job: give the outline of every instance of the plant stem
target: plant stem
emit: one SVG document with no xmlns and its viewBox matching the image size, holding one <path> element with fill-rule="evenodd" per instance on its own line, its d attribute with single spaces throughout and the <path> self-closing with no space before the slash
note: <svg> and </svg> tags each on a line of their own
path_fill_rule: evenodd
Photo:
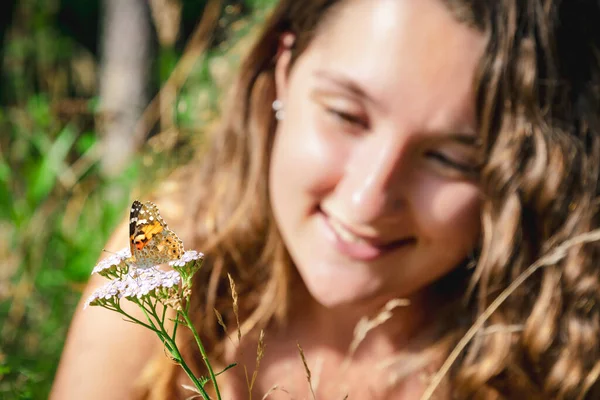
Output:
<svg viewBox="0 0 600 400">
<path fill-rule="evenodd" d="M 162 333 L 163 340 L 169 343 L 169 345 L 175 353 L 177 357 L 179 363 L 205 400 L 210 400 L 208 393 L 204 389 L 201 383 L 195 376 L 191 370 L 185 362 L 175 342 L 175 339 L 170 337 L 164 325 L 160 322 L 160 318 L 156 311 L 156 307 L 151 307 L 150 311 L 151 315 L 155 318 Z M 213 377 L 212 370 L 210 370 L 211 374 L 211 377 Z"/>
<path fill-rule="evenodd" d="M 200 381 L 199 381 L 185 362 L 177 346 L 173 340 L 166 333 L 165 337 L 165 341 L 169 342 L 169 343 L 176 355 L 180 366 L 182 367 L 188 376 L 190 378 L 201 395 L 205 400 L 210 400 L 210 396 L 208 394 L 204 389 Z"/>
<path fill-rule="evenodd" d="M 163 322 L 157 313 L 154 305 L 150 304 L 150 309 L 147 309 L 143 303 L 138 301 L 134 301 L 143 311 L 150 325 L 146 324 L 132 316 L 119 307 L 115 310 L 129 318 L 134 322 L 139 324 L 155 332 L 167 347 L 180 366 L 182 367 L 202 397 L 206 400 L 210 400 L 210 397 L 203 387 L 201 382 L 195 376 L 184 360 L 175 342 L 174 335 L 172 339 L 164 326 L 164 312 L 163 315 Z M 153 318 L 156 322 L 156 326 L 153 320 Z"/>
<path fill-rule="evenodd" d="M 122 309 L 118 308 L 113 310 L 123 315 L 131 320 L 132 321 L 127 321 L 130 322 L 135 323 L 148 329 L 153 331 L 158 334 L 160 332 L 154 325 L 150 319 L 149 321 L 151 325 L 147 324 L 129 314 Z"/>
<path fill-rule="evenodd" d="M 215 393 L 218 400 L 221 400 L 220 392 L 218 386 L 215 375 L 209 361 L 204 347 L 201 341 L 198 333 L 194 326 L 193 322 L 190 319 L 187 312 L 181 312 L 189 328 L 192 332 L 201 353 L 204 362 L 207 368 L 211 380 L 215 389 Z"/>
</svg>

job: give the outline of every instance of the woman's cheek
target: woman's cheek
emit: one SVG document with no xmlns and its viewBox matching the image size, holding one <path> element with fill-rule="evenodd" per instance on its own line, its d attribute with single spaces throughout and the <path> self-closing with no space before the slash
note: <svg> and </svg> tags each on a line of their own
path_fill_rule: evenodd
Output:
<svg viewBox="0 0 600 400">
<path fill-rule="evenodd" d="M 471 246 L 478 239 L 480 227 L 480 191 L 475 183 L 463 181 L 445 181 L 441 179 L 430 178 L 421 181 L 422 185 L 417 200 L 414 204 L 418 204 L 421 209 L 418 213 L 421 221 L 420 225 L 424 229 L 439 235 L 447 236 Z"/>
</svg>

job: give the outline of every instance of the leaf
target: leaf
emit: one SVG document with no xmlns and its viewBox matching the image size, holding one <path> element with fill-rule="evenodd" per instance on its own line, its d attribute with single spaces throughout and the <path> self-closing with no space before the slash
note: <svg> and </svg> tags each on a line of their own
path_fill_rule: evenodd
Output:
<svg viewBox="0 0 600 400">
<path fill-rule="evenodd" d="M 231 364 L 226 367 L 221 371 L 215 374 L 215 376 L 219 376 L 220 375 L 226 371 L 236 366 L 237 364 L 238 363 L 233 363 Z"/>
<path fill-rule="evenodd" d="M 11 371 L 11 367 L 8 365 L 0 365 L 0 377 L 1 377 L 10 373 Z"/>
<path fill-rule="evenodd" d="M 0 157 L 0 183 L 4 184 L 8 184 L 10 176 L 11 176 L 11 171 L 9 165 Z"/>
<path fill-rule="evenodd" d="M 35 167 L 30 179 L 27 196 L 28 200 L 33 204 L 37 204 L 49 194 L 55 185 L 57 177 L 62 171 L 64 161 L 76 139 L 76 135 L 74 131 L 70 126 L 66 126 L 59 134 L 55 141 L 51 145 L 46 154 L 43 155 L 41 162 Z"/>
<path fill-rule="evenodd" d="M 79 154 L 83 154 L 91 149 L 97 142 L 97 138 L 95 132 L 88 131 L 81 134 L 77 141 L 76 145 L 76 149 Z"/>
</svg>

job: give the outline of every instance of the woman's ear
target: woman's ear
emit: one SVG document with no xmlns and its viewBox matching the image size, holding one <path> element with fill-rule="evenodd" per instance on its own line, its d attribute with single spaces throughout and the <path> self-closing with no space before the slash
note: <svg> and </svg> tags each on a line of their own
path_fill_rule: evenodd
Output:
<svg viewBox="0 0 600 400">
<path fill-rule="evenodd" d="M 295 39 L 295 35 L 291 33 L 287 32 L 281 35 L 279 42 L 279 46 L 275 69 L 276 99 L 284 99 L 287 92 L 288 81 L 292 55 L 292 50 Z"/>
</svg>

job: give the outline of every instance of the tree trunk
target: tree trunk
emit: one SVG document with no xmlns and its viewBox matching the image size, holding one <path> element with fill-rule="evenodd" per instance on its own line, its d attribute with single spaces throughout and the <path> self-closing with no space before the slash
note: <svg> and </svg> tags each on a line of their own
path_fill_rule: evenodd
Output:
<svg viewBox="0 0 600 400">
<path fill-rule="evenodd" d="M 136 124 L 148 102 L 147 89 L 150 62 L 149 58 L 151 31 L 149 13 L 146 0 L 104 0 L 103 31 L 101 49 L 102 62 L 100 80 L 102 153 L 101 160 L 101 172 L 105 177 L 117 176 L 123 171 L 145 138 L 142 131 L 136 132 Z"/>
</svg>

